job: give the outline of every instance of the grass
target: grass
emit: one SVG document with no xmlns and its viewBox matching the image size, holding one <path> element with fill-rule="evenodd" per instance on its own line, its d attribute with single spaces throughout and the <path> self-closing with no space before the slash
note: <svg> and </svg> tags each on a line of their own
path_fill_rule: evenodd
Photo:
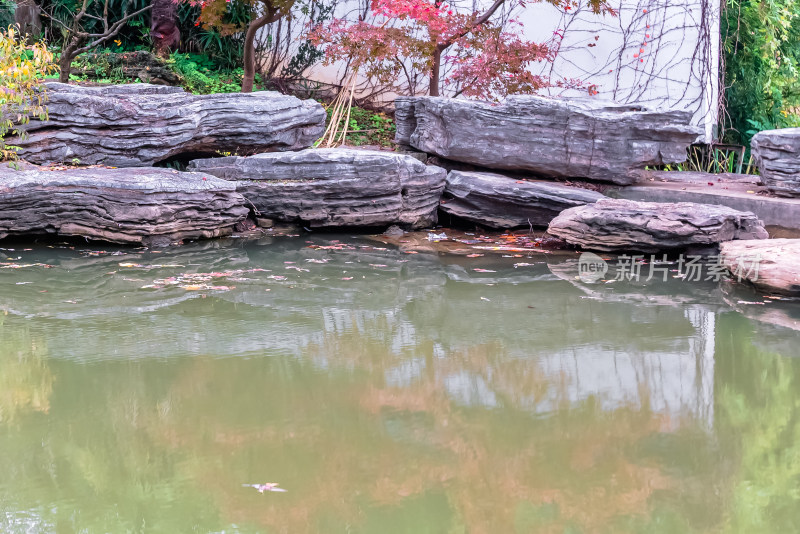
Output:
<svg viewBox="0 0 800 534">
<path fill-rule="evenodd" d="M 353 106 L 350 112 L 350 120 L 348 125 L 347 144 L 355 146 L 373 145 L 385 147 L 392 147 L 395 133 L 395 124 L 392 118 L 383 113 L 371 111 L 357 106 Z M 328 121 L 330 121 L 332 112 L 332 106 L 327 109 L 328 117 Z"/>
<path fill-rule="evenodd" d="M 735 147 L 727 145 L 723 147 L 719 147 L 712 145 L 691 145 L 687 151 L 687 161 L 683 163 L 647 167 L 647 170 L 678 171 L 687 171 L 717 174 L 724 173 L 740 173 L 758 175 L 758 169 L 750 155 L 745 162 L 744 157 L 746 152 L 744 147 Z"/>
</svg>

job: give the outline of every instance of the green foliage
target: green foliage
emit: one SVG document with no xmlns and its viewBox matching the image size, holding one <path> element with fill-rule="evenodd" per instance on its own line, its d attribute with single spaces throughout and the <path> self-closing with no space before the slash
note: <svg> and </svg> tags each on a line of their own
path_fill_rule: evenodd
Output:
<svg viewBox="0 0 800 534">
<path fill-rule="evenodd" d="M 239 68 L 227 72 L 218 70 L 214 60 L 205 56 L 193 54 L 184 54 L 174 53 L 170 59 L 171 68 L 182 78 L 184 88 L 191 92 L 204 94 L 221 93 L 229 93 L 240 92 L 243 70 Z"/>
<path fill-rule="evenodd" d="M 687 159 L 685 163 L 670 164 L 654 167 L 648 167 L 647 170 L 678 171 L 686 171 L 710 173 L 716 174 L 721 173 L 733 173 L 758 174 L 758 170 L 753 161 L 752 156 L 748 156 L 744 146 L 733 148 L 728 146 L 706 145 L 691 145 L 687 150 Z"/>
<path fill-rule="evenodd" d="M 10 0 L 0 0 L 0 28 L 6 28 L 14 23 L 15 17 L 14 18 L 16 3 Z"/>
<path fill-rule="evenodd" d="M 142 13 L 128 21 L 115 38 L 119 41 L 121 49 L 129 50 L 150 48 L 149 33 L 150 13 Z M 82 2 L 75 0 L 41 0 L 40 5 L 44 13 L 50 13 L 63 24 L 70 26 L 74 15 L 80 8 Z M 128 12 L 132 13 L 141 9 L 150 4 L 150 0 L 109 0 L 109 20 L 113 21 L 122 18 L 126 2 L 130 1 Z M 104 2 L 96 1 L 91 3 L 87 13 L 92 16 L 83 22 L 84 28 L 90 33 L 102 33 L 103 29 L 101 21 L 104 7 Z M 48 36 L 49 45 L 59 47 L 63 44 L 64 32 L 62 26 L 46 17 L 42 17 L 43 32 Z"/>
<path fill-rule="evenodd" d="M 350 111 L 350 118 L 347 137 L 348 143 L 357 146 L 368 145 L 391 146 L 395 133 L 395 124 L 393 119 L 382 113 L 373 112 L 363 108 L 353 106 Z M 333 109 L 333 105 L 327 109 L 328 115 L 328 121 L 330 121 Z"/>
<path fill-rule="evenodd" d="M 240 32 L 225 33 L 214 27 L 199 25 L 198 20 L 201 14 L 201 5 L 191 5 L 187 3 L 179 3 L 177 12 L 179 27 L 182 39 L 180 51 L 187 52 L 201 53 L 209 58 L 217 69 L 229 71 L 241 66 L 242 62 L 244 41 L 244 34 Z M 247 24 L 249 12 L 241 2 L 231 2 L 229 11 L 225 16 L 225 21 L 235 25 Z"/>
<path fill-rule="evenodd" d="M 722 364 L 716 378 L 726 385 L 717 392 L 719 429 L 724 429 L 719 439 L 738 444 L 738 463 L 734 481 L 727 531 L 741 533 L 795 532 L 800 518 L 800 490 L 797 483 L 800 478 L 800 399 L 797 393 L 800 386 L 800 361 L 763 350 L 745 321 L 732 315 L 725 320 L 742 322 L 736 336 L 721 340 L 720 352 L 731 359 Z M 728 377 L 736 377 L 735 382 Z"/>
<path fill-rule="evenodd" d="M 800 0 L 726 0 L 721 26 L 725 58 L 725 78 L 728 121 L 733 130 L 726 133 L 728 139 L 749 146 L 750 137 L 760 130 L 800 126 L 800 118 L 797 113 L 800 102 L 800 86 L 797 82 L 800 59 Z"/>
<path fill-rule="evenodd" d="M 49 52 L 42 41 L 29 46 L 13 25 L 0 31 L 0 161 L 16 159 L 18 147 L 6 144 L 4 138 L 9 133 L 14 136 L 24 136 L 24 131 L 20 127 L 29 122 L 31 116 L 37 117 L 41 120 L 47 120 L 46 93 L 41 87 L 42 78 L 55 70 L 53 53 Z"/>
</svg>

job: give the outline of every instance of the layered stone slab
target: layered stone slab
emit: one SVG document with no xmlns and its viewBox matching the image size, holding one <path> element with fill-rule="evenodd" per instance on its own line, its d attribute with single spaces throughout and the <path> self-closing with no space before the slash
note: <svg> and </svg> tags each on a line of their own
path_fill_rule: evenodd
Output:
<svg viewBox="0 0 800 534">
<path fill-rule="evenodd" d="M 753 175 L 715 174 L 692 172 L 645 172 L 635 185 L 610 189 L 605 192 L 610 197 L 649 202 L 691 202 L 726 206 L 739 211 L 752 212 L 762 221 L 773 236 L 792 237 L 800 231 L 800 198 L 777 197 L 769 193 L 766 187 L 759 185 L 761 177 Z"/>
<path fill-rule="evenodd" d="M 235 224 L 248 214 L 244 199 L 231 183 L 206 174 L 180 172 L 167 169 L 147 168 L 114 169 L 102 168 L 16 171 L 0 167 L 0 237 L 38 235 L 78 236 L 96 240 L 128 244 L 161 245 L 188 239 L 209 238 L 230 234 Z"/>
<path fill-rule="evenodd" d="M 330 149 L 309 149 L 297 152 L 269 153 L 246 157 L 232 157 L 201 159 L 191 162 L 190 169 L 209 173 L 224 179 L 234 181 L 237 191 L 244 195 L 259 216 L 290 222 L 300 222 L 312 227 L 335 227 L 380 226 L 394 224 L 415 228 L 428 227 L 436 222 L 438 205 L 445 185 L 446 171 L 438 167 L 426 165 L 410 156 L 389 152 L 334 148 Z"/>
<path fill-rule="evenodd" d="M 751 143 L 752 154 L 759 168 L 764 183 L 770 191 L 780 196 L 795 197 L 800 196 L 800 128 L 788 128 L 784 129 L 762 131 L 753 136 Z"/>
<path fill-rule="evenodd" d="M 397 142 L 440 157 L 496 170 L 528 171 L 549 178 L 578 178 L 630 185 L 636 178 L 636 171 L 651 166 L 685 161 L 687 148 L 701 133 L 700 128 L 690 125 L 691 114 L 683 111 L 654 111 L 641 106 L 612 104 L 590 100 L 560 100 L 527 95 L 510 97 L 501 104 L 434 97 L 400 97 L 395 100 L 396 110 Z"/>
<path fill-rule="evenodd" d="M 563 210 L 593 202 L 606 197 L 598 192 L 551 182 L 520 180 L 496 174 L 472 172 L 452 171 L 448 174 L 444 197 L 440 207 L 443 212 L 487 227 L 501 229 L 523 227 L 545 227 Z"/>
<path fill-rule="evenodd" d="M 46 83 L 49 117 L 47 121 L 32 120 L 25 128 L 29 136 L 10 142 L 21 147 L 20 157 L 33 163 L 68 162 L 77 159 L 83 164 L 101 164 L 115 166 L 147 166 L 173 158 L 204 154 L 213 155 L 226 152 L 246 154 L 276 150 L 294 150 L 308 147 L 323 134 L 326 117 L 325 111 L 319 103 L 273 92 L 194 95 L 179 88 L 145 84 L 85 87 L 56 83 Z"/>
<path fill-rule="evenodd" d="M 689 203 L 654 203 L 615 199 L 602 199 L 595 203 L 565 210 L 550 223 L 548 232 L 584 249 L 602 251 L 631 251 L 652 252 L 683 249 L 693 246 L 707 246 L 738 239 L 766 239 L 768 235 L 761 221 L 753 213 L 737 211 L 723 206 Z"/>
</svg>

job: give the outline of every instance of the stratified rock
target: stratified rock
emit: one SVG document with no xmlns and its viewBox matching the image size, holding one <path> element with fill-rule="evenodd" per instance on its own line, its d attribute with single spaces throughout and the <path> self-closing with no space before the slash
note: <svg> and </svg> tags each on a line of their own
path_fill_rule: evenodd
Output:
<svg viewBox="0 0 800 534">
<path fill-rule="evenodd" d="M 770 191 L 781 196 L 800 196 L 800 128 L 788 128 L 785 129 L 762 131 L 753 136 L 751 143 L 752 154 L 759 168 L 762 180 Z"/>
<path fill-rule="evenodd" d="M 194 95 L 177 88 L 145 84 L 134 84 L 99 87 L 83 87 L 57 83 L 47 83 L 49 121 L 32 120 L 25 128 L 28 133 L 27 139 L 10 141 L 22 147 L 20 157 L 33 163 L 68 162 L 77 158 L 82 164 L 102 164 L 116 166 L 146 166 L 178 156 L 214 155 L 225 152 L 245 154 L 274 150 L 295 150 L 310 146 L 323 132 L 326 114 L 319 103 L 273 92 Z"/>
<path fill-rule="evenodd" d="M 230 234 L 234 225 L 249 213 L 244 198 L 235 191 L 234 184 L 208 175 L 153 168 L 112 169 L 107 167 L 54 171 L 16 171 L 9 169 L 0 170 L 0 237 L 45 234 L 76 236 L 117 243 L 165 244 L 186 239 L 209 238 Z"/>
<path fill-rule="evenodd" d="M 584 249 L 602 251 L 630 251 L 653 252 L 716 244 L 737 239 L 766 239 L 768 235 L 761 221 L 753 213 L 737 211 L 723 206 L 691 203 L 654 203 L 612 199 L 604 199 L 592 204 L 565 210 L 550 223 L 548 232 Z"/>
<path fill-rule="evenodd" d="M 236 180 L 237 190 L 254 206 L 258 216 L 284 221 L 299 221 L 313 227 L 336 226 L 381 226 L 397 224 L 418 228 L 429 226 L 436 222 L 437 207 L 445 184 L 446 172 L 441 168 L 425 165 L 412 157 L 395 153 L 338 148 L 334 149 L 309 149 L 298 152 L 270 153 L 246 157 L 231 157 L 194 160 L 188 169 L 206 172 L 228 180 Z"/>
<path fill-rule="evenodd" d="M 559 100 L 533 96 L 514 96 L 499 104 L 434 97 L 400 97 L 395 100 L 396 141 L 437 156 L 490 169 L 528 171 L 546 177 L 582 178 L 626 185 L 635 182 L 636 171 L 644 167 L 685 161 L 687 148 L 701 133 L 700 128 L 690 125 L 691 113 L 682 111 L 653 111 L 636 105 L 618 105 L 585 100 Z"/>
<path fill-rule="evenodd" d="M 795 296 L 800 296 L 800 239 L 769 239 L 771 240 L 737 241 L 722 244 L 720 248 L 720 261 L 730 273 L 733 278 L 750 283 L 759 289 L 767 292 Z"/>
<path fill-rule="evenodd" d="M 546 227 L 554 217 L 566 209 L 591 203 L 606 197 L 599 193 L 586 189 L 549 182 L 519 180 L 495 174 L 472 172 L 452 171 L 448 174 L 444 197 L 440 209 L 448 214 L 492 228 Z"/>
</svg>

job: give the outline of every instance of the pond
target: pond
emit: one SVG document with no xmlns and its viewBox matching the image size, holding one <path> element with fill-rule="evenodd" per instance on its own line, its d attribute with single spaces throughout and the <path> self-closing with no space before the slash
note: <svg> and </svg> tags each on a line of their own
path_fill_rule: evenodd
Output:
<svg viewBox="0 0 800 534">
<path fill-rule="evenodd" d="M 662 277 L 585 282 L 578 277 L 576 254 L 490 255 L 475 257 L 408 252 L 361 238 L 316 234 L 251 241 L 224 240 L 153 251 L 57 245 L 3 244 L 0 262 L 0 532 L 201 532 L 450 533 L 791 532 L 800 524 L 800 358 L 800 302 L 764 298 L 730 284 L 682 279 L 675 265 Z M 287 492 L 263 492 L 245 484 L 276 483 Z"/>
</svg>

